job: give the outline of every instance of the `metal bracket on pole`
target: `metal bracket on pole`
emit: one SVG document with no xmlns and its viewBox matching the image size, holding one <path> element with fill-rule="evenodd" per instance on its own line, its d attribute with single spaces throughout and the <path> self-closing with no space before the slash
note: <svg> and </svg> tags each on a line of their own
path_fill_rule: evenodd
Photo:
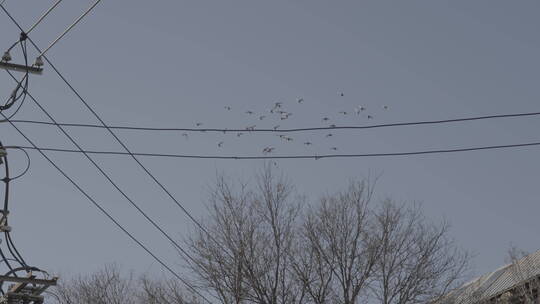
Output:
<svg viewBox="0 0 540 304">
<path fill-rule="evenodd" d="M 41 75 L 43 71 L 43 68 L 33 66 L 29 66 L 16 64 L 9 63 L 4 61 L 0 61 L 0 69 L 4 69 L 18 72 L 22 72 L 26 73 L 27 72 L 33 74 Z"/>
</svg>

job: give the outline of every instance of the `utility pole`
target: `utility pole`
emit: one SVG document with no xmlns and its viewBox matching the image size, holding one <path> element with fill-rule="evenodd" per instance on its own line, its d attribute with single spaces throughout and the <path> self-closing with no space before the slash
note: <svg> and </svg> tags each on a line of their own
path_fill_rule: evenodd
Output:
<svg viewBox="0 0 540 304">
<path fill-rule="evenodd" d="M 0 243 L 0 266 L 7 268 L 6 272 L 0 276 L 0 304 L 40 304 L 44 303 L 43 293 L 48 287 L 56 285 L 58 278 L 49 276 L 48 273 L 34 266 L 29 266 L 15 246 L 10 234 L 13 229 L 8 224 L 9 207 L 10 199 L 10 183 L 12 179 L 10 174 L 8 158 L 8 153 L 5 147 L 0 142 L 0 165 L 5 173 L 2 181 L 4 184 L 4 202 L 3 209 L 0 209 L 0 232 L 3 236 Z"/>
<path fill-rule="evenodd" d="M 8 225 L 10 194 L 10 185 L 13 180 L 22 176 L 11 178 L 8 159 L 8 148 L 0 143 L 0 172 L 4 171 L 4 178 L 0 180 L 4 185 L 4 203 L 0 210 L 0 304 L 43 304 L 45 299 L 43 295 L 46 289 L 57 284 L 58 277 L 52 277 L 45 271 L 37 267 L 29 265 L 16 247 L 11 236 L 12 227 Z M 26 46 L 27 34 L 21 32 L 19 40 L 15 43 L 5 52 L 0 60 L 0 69 L 5 69 L 15 79 L 11 72 L 21 72 L 25 75 L 18 81 L 16 86 L 5 103 L 0 105 L 0 110 L 4 119 L 8 121 L 18 110 L 27 93 L 29 74 L 42 74 L 43 61 L 39 56 L 31 67 L 28 63 Z M 9 63 L 12 59 L 10 52 L 16 45 L 20 45 L 24 59 L 24 64 Z M 9 117 L 3 113 L 18 103 L 19 105 Z"/>
</svg>

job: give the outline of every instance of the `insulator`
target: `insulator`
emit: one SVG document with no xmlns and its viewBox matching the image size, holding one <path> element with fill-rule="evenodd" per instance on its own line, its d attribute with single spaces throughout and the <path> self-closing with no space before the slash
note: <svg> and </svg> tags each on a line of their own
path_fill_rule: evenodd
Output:
<svg viewBox="0 0 540 304">
<path fill-rule="evenodd" d="M 40 67 L 44 65 L 44 64 L 43 60 L 41 56 L 40 56 L 36 58 L 34 65 L 38 67 Z"/>
<path fill-rule="evenodd" d="M 8 51 L 4 52 L 4 53 L 2 57 L 2 61 L 7 62 L 11 61 L 12 59 L 11 55 L 10 55 L 9 51 Z"/>
</svg>

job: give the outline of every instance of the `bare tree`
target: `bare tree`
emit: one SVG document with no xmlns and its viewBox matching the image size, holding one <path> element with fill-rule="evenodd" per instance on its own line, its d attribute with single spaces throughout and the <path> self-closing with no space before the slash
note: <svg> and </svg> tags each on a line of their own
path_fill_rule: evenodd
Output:
<svg viewBox="0 0 540 304">
<path fill-rule="evenodd" d="M 218 296 L 222 303 L 265 303 L 269 304 L 304 303 L 304 291 L 291 272 L 291 254 L 299 211 L 299 205 L 292 196 L 293 187 L 283 177 L 275 177 L 270 167 L 266 167 L 258 177 L 255 186 L 251 188 L 243 185 L 237 190 L 221 176 L 211 194 L 209 222 L 206 224 L 208 233 L 200 231 L 187 242 L 195 262 L 190 264 L 200 286 L 211 290 Z"/>
<path fill-rule="evenodd" d="M 80 276 L 64 283 L 58 286 L 51 292 L 53 296 L 53 300 L 60 304 L 121 304 L 136 303 L 135 282 L 131 274 L 126 276 L 122 275 L 118 267 L 114 265 L 108 265 L 101 270 L 88 276 Z"/>
<path fill-rule="evenodd" d="M 357 302 L 362 292 L 365 292 L 374 272 L 380 245 L 376 241 L 370 227 L 371 212 L 369 206 L 373 192 L 373 185 L 367 181 L 351 183 L 347 190 L 330 196 L 323 197 L 318 205 L 308 213 L 302 232 L 308 241 L 306 249 L 313 251 L 308 255 L 307 266 L 302 269 L 307 270 L 303 275 L 308 292 L 315 303 L 335 303 L 352 304 Z M 316 263 L 310 266 L 309 263 Z"/>
<path fill-rule="evenodd" d="M 373 295 L 377 298 L 378 302 L 384 304 L 405 304 L 426 303 L 435 298 L 441 297 L 462 283 L 463 276 L 468 267 L 469 257 L 468 253 L 459 249 L 449 235 L 449 226 L 447 222 L 435 223 L 427 221 L 418 205 L 410 207 L 386 199 L 376 212 L 373 231 L 377 234 L 379 249 L 376 264 L 375 279 L 371 287 Z"/>
<path fill-rule="evenodd" d="M 173 304 L 195 304 L 202 303 L 196 298 L 185 291 L 176 280 L 155 279 L 145 276 L 135 279 L 131 273 L 125 275 L 117 265 L 106 265 L 103 269 L 94 273 L 87 275 L 81 275 L 71 280 L 65 281 L 61 284 L 48 292 L 51 301 L 60 304 Z"/>
</svg>

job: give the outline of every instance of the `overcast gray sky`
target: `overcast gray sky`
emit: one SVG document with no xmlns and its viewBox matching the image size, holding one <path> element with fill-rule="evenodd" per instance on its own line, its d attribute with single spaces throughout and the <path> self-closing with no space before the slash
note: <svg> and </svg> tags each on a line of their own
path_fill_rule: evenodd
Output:
<svg viewBox="0 0 540 304">
<path fill-rule="evenodd" d="M 192 127 L 199 121 L 208 127 L 243 128 L 249 125 L 295 127 L 322 126 L 321 118 L 327 116 L 339 126 L 449 118 L 539 110 L 540 50 L 538 1 L 280 1 L 115 1 L 105 0 L 47 55 L 109 124 Z M 407 157 L 278 161 L 278 165 L 295 183 L 298 191 L 313 197 L 344 188 L 350 179 L 381 173 L 377 197 L 423 203 L 427 214 L 435 220 L 446 218 L 453 223 L 452 233 L 462 247 L 474 252 L 477 274 L 500 267 L 510 243 L 529 251 L 539 250 L 539 148 L 530 148 Z M 93 271 L 103 263 L 118 262 L 130 269 L 157 272 L 160 268 L 106 219 L 37 153 L 32 153 L 31 172 L 13 184 L 11 222 L 16 243 L 31 263 L 57 272 Z M 534 117 L 430 126 L 336 132 L 332 139 L 318 133 L 297 134 L 294 142 L 286 144 L 274 135 L 193 134 L 187 140 L 178 133 L 142 133 L 123 131 L 118 133 L 134 151 L 194 154 L 259 155 L 265 146 L 275 146 L 275 155 L 329 153 L 334 145 L 340 153 L 392 152 L 538 141 L 539 118 Z M 144 163 L 195 216 L 204 217 L 206 190 L 219 171 L 246 180 L 264 163 L 254 161 L 171 159 L 143 159 Z M 49 154 L 136 235 L 172 265 L 179 266 L 174 249 L 125 202 L 81 155 Z M 193 227 L 184 214 L 148 179 L 130 158 L 101 156 L 95 157 L 144 209 L 180 239 Z M 44 76 L 32 76 L 29 90 L 59 121 L 93 123 L 97 122 L 46 64 Z M 63 2 L 30 36 L 43 48 L 91 4 L 80 0 Z M 53 1 L 6 1 L 5 6 L 27 29 Z M 119 150 L 118 145 L 102 130 L 69 129 L 85 148 Z M 42 146 L 73 148 L 54 127 L 21 126 L 25 133 Z M 259 120 L 243 112 L 267 113 L 277 99 L 295 114 L 286 121 Z M 20 35 L 5 15 L 0 15 L 0 34 L 3 51 Z M 7 124 L 0 124 L 1 139 L 5 145 L 28 144 Z M 46 119 L 30 101 L 15 118 L 22 119 Z M 350 112 L 362 104 L 375 119 L 338 114 L 339 110 Z M 0 75 L 0 90 L 6 98 L 14 87 L 5 72 Z M 12 151 L 11 162 L 14 171 L 25 167 L 23 156 Z M 300 106 L 295 100 L 301 96 L 306 101 Z M 304 141 L 314 142 L 310 147 L 303 146 Z"/>
</svg>

